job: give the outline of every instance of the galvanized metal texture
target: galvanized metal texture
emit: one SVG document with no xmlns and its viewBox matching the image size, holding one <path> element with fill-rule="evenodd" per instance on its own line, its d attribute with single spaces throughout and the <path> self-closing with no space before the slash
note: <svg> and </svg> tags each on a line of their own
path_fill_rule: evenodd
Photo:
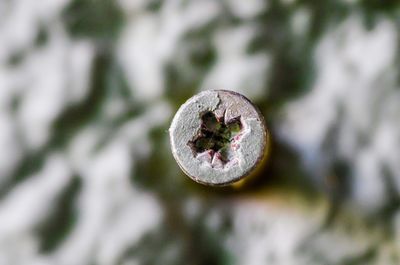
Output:
<svg viewBox="0 0 400 265">
<path fill-rule="evenodd" d="M 254 105 L 244 96 L 236 92 L 225 90 L 207 90 L 194 96 L 181 106 L 174 117 L 169 130 L 172 153 L 179 166 L 191 178 L 197 182 L 208 185 L 221 186 L 230 184 L 240 180 L 250 174 L 264 157 L 268 143 L 267 130 L 262 115 Z"/>
</svg>

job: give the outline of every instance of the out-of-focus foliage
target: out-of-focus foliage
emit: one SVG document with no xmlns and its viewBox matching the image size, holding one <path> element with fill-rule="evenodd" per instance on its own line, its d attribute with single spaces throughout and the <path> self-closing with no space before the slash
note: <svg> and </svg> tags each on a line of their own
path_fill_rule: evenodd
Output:
<svg viewBox="0 0 400 265">
<path fill-rule="evenodd" d="M 0 151 L 0 264 L 83 264 L 247 264 L 400 264 L 400 89 L 400 4 L 397 0 L 377 1 L 345 0 L 337 1 L 297 0 L 220 0 L 117 0 L 51 0 L 43 1 L 0 1 Z M 173 114 L 186 99 L 203 89 L 230 89 L 245 94 L 259 106 L 265 117 L 273 139 L 271 157 L 257 179 L 242 188 L 206 188 L 192 182 L 181 172 L 171 156 L 167 130 Z"/>
</svg>

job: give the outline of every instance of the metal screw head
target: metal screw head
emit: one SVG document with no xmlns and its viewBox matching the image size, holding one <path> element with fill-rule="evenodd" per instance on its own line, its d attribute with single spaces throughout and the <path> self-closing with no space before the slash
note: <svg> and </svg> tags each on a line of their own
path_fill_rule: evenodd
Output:
<svg viewBox="0 0 400 265">
<path fill-rule="evenodd" d="M 227 185 L 240 180 L 250 174 L 256 167 L 266 154 L 267 143 L 268 139 L 263 117 L 255 106 L 244 96 L 235 92 L 224 90 L 207 90 L 194 96 L 181 106 L 173 119 L 169 132 L 172 151 L 174 157 L 181 169 L 191 178 L 197 182 L 208 185 Z"/>
</svg>

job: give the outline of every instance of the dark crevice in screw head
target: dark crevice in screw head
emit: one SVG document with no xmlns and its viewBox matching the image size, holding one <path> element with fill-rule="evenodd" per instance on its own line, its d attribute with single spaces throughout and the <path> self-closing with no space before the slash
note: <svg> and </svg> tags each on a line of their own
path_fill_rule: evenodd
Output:
<svg viewBox="0 0 400 265">
<path fill-rule="evenodd" d="M 201 127 L 197 136 L 191 141 L 188 144 L 192 149 L 195 155 L 208 151 L 213 161 L 215 155 L 224 164 L 228 163 L 231 159 L 231 155 L 235 148 L 233 145 L 234 141 L 238 140 L 238 136 L 242 130 L 243 127 L 239 117 L 230 120 L 225 122 L 224 117 L 217 117 L 212 111 L 207 111 L 201 115 Z"/>
</svg>

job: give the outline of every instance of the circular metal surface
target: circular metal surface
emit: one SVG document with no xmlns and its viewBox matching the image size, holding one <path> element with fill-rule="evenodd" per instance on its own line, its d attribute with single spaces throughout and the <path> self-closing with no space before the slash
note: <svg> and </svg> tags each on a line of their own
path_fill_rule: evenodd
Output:
<svg viewBox="0 0 400 265">
<path fill-rule="evenodd" d="M 208 185 L 227 185 L 242 179 L 251 173 L 263 158 L 266 152 L 268 137 L 263 117 L 255 106 L 244 96 L 235 92 L 224 90 L 207 90 L 194 96 L 181 106 L 174 118 L 169 130 L 172 153 L 180 168 L 191 178 L 197 182 Z"/>
</svg>

